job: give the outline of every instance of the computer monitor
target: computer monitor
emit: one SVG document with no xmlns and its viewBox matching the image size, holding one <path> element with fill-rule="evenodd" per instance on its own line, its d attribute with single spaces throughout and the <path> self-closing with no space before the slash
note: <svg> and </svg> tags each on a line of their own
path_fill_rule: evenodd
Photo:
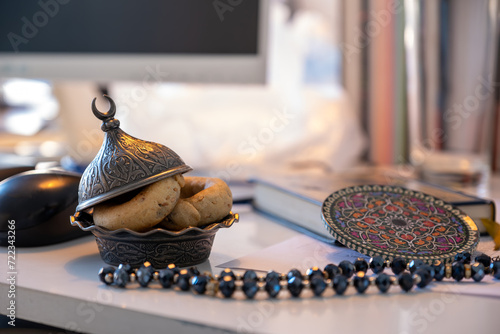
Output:
<svg viewBox="0 0 500 334">
<path fill-rule="evenodd" d="M 264 83 L 266 78 L 268 0 L 89 0 L 81 1 L 59 0 L 0 1 L 0 78 L 19 77 L 47 79 L 82 80 L 97 82 L 126 81 L 142 81 L 148 76 L 157 76 L 154 81 L 210 83 Z"/>
<path fill-rule="evenodd" d="M 58 120 L 66 138 L 64 142 L 69 156 L 78 164 L 83 166 L 95 156 L 102 140 L 97 119 L 89 113 L 90 103 L 95 96 L 102 95 L 96 84 L 104 85 L 127 81 L 137 83 L 131 93 L 149 91 L 157 83 L 171 82 L 190 83 L 202 83 L 257 84 L 266 82 L 266 64 L 269 0 L 29 0 L 19 1 L 0 1 L 0 80 L 8 78 L 25 78 L 49 80 L 53 83 L 53 90 L 59 103 L 60 114 Z M 118 108 L 117 118 L 126 120 L 128 105 L 120 99 L 120 94 L 112 94 Z M 105 101 L 101 100 L 101 107 L 106 109 Z"/>
</svg>

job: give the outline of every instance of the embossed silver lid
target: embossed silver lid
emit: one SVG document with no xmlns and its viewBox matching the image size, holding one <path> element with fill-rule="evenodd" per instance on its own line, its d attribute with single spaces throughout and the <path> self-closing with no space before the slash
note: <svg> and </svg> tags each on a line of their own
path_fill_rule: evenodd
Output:
<svg viewBox="0 0 500 334">
<path fill-rule="evenodd" d="M 110 104 L 110 110 L 104 114 L 96 108 L 95 98 L 92 103 L 92 111 L 97 118 L 103 121 L 101 128 L 105 133 L 104 141 L 96 156 L 83 173 L 80 181 L 78 194 L 79 202 L 76 210 L 81 211 L 115 197 L 165 178 L 192 170 L 176 153 L 169 148 L 160 144 L 139 139 L 129 135 L 119 128 L 120 122 L 114 118 L 116 107 L 114 102 L 110 97 L 106 96 Z"/>
</svg>

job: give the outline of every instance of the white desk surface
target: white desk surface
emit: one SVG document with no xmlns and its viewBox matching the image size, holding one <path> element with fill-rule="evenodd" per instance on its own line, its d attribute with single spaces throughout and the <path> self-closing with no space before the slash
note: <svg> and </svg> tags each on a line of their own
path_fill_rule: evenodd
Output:
<svg viewBox="0 0 500 334">
<path fill-rule="evenodd" d="M 322 298 L 307 297 L 299 299 L 293 299 L 284 294 L 282 298 L 268 300 L 263 293 L 257 300 L 246 300 L 242 298 L 222 299 L 157 288 L 142 289 L 137 287 L 122 289 L 106 286 L 98 280 L 97 271 L 105 264 L 100 258 L 95 240 L 92 236 L 57 245 L 29 249 L 17 247 L 16 317 L 66 329 L 94 333 L 218 333 L 222 332 L 293 333 L 358 333 L 365 332 L 388 333 L 498 333 L 500 329 L 500 298 L 470 296 L 422 291 L 416 291 L 406 294 L 395 288 L 385 295 L 378 293 L 376 288 L 371 287 L 366 295 L 358 295 L 351 290 L 346 296 L 338 297 L 328 290 Z M 234 226 L 218 232 L 209 261 L 199 266 L 201 271 L 213 269 L 217 274 L 222 270 L 215 265 L 252 253 L 298 235 L 295 231 L 275 223 L 253 212 L 247 207 L 239 206 L 233 211 L 241 213 L 241 221 Z M 7 271 L 6 248 L 1 248 L 0 253 L 0 270 L 2 277 L 0 284 L 0 313 L 5 315 L 8 305 L 8 286 L 5 275 Z"/>
</svg>

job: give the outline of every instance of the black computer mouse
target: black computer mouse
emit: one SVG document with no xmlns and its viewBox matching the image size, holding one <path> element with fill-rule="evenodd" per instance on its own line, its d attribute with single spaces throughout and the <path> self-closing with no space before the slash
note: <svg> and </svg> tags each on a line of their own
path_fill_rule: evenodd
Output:
<svg viewBox="0 0 500 334">
<path fill-rule="evenodd" d="M 49 169 L 47 170 L 33 170 L 14 175 L 0 182 L 0 246 L 8 246 L 13 244 L 17 247 L 27 247 L 49 245 L 85 236 L 90 234 L 70 225 L 70 216 L 74 214 L 78 203 L 78 190 L 80 178 L 80 174 L 73 173 L 58 169 Z"/>
</svg>

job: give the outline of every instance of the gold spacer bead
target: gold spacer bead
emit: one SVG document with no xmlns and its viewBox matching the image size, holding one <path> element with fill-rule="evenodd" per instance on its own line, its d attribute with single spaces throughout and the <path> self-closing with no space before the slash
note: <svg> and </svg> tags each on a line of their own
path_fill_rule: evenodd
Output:
<svg viewBox="0 0 500 334">
<path fill-rule="evenodd" d="M 464 278 L 465 277 L 467 279 L 471 278 L 471 265 L 469 264 L 464 264 L 465 272 Z"/>
<path fill-rule="evenodd" d="M 136 281 L 136 275 L 135 273 L 131 273 L 129 276 L 129 279 L 131 283 L 135 283 Z"/>
<path fill-rule="evenodd" d="M 211 296 L 215 296 L 217 294 L 219 286 L 218 281 L 214 280 L 209 280 L 209 281 L 206 286 L 206 294 Z"/>
<path fill-rule="evenodd" d="M 113 278 L 114 280 L 113 274 L 109 273 L 104 277 L 105 282 L 109 284 L 113 283 Z"/>
<path fill-rule="evenodd" d="M 452 276 L 452 265 L 450 264 L 445 264 L 445 277 L 447 278 L 451 278 Z"/>
</svg>

